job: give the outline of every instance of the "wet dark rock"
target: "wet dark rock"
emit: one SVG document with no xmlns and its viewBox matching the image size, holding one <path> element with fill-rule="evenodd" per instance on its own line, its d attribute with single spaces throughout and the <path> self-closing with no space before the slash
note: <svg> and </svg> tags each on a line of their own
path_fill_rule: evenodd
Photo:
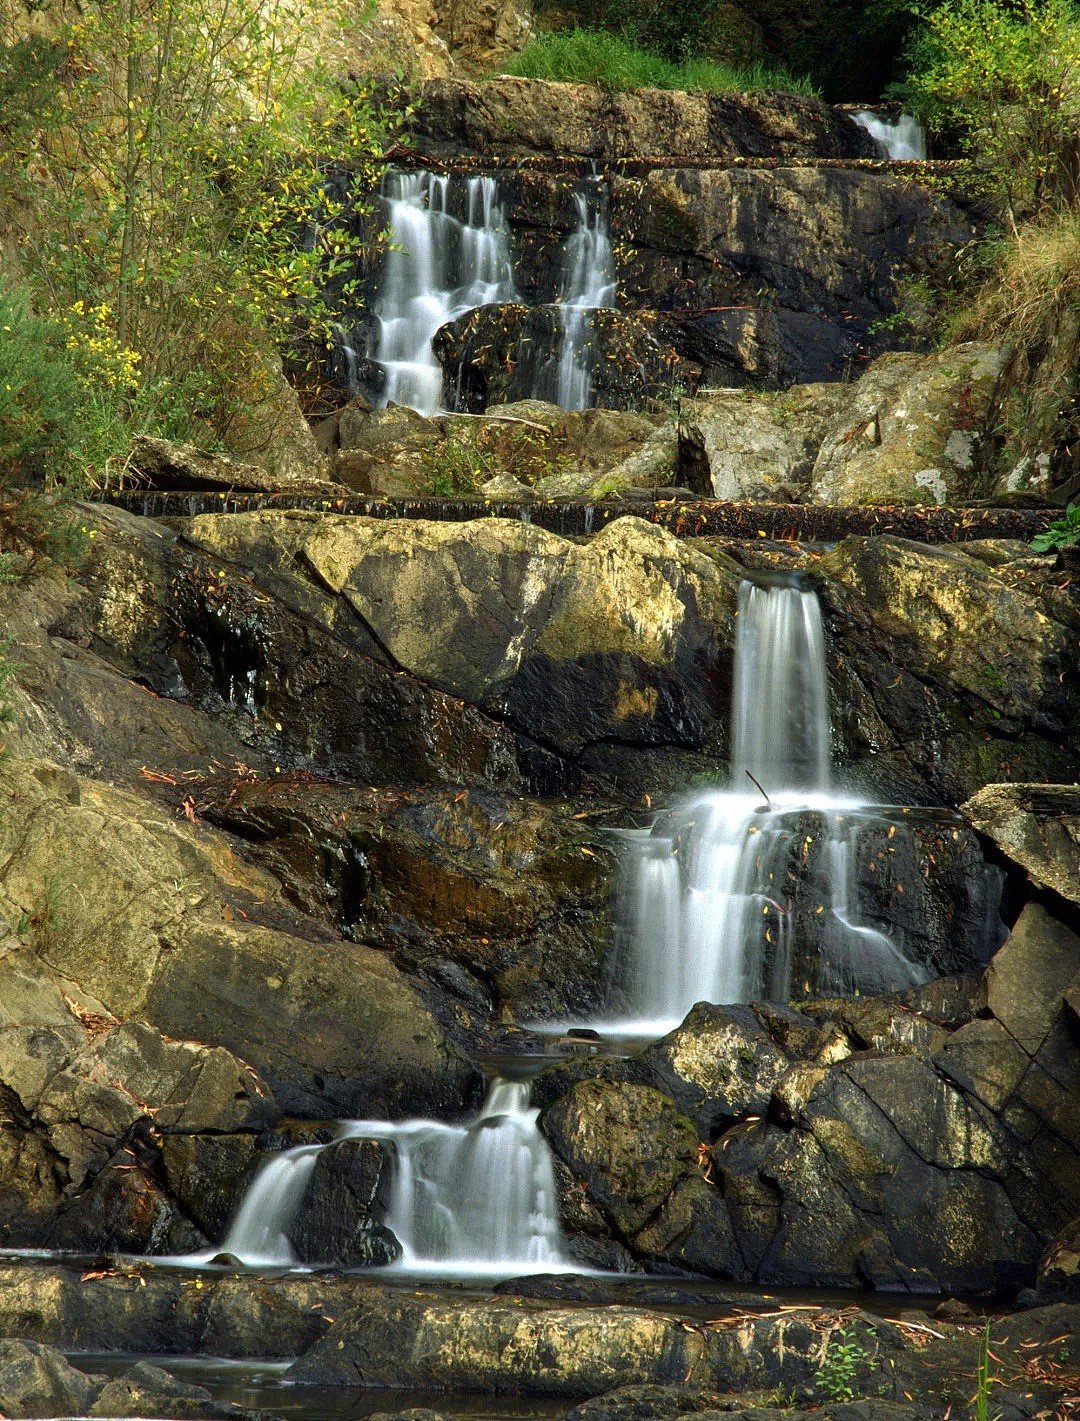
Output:
<svg viewBox="0 0 1080 1421">
<path fill-rule="evenodd" d="M 815 99 L 780 93 L 713 95 L 647 90 L 620 93 L 589 86 L 502 77 L 474 83 L 452 78 L 427 81 L 410 127 L 413 139 L 423 151 L 456 159 L 471 153 L 481 156 L 547 154 L 560 158 L 609 159 L 640 155 L 712 160 L 740 156 L 876 157 L 872 139 L 848 117 Z"/>
<path fill-rule="evenodd" d="M 1048 1246 L 1040 1261 L 1036 1289 L 1037 1296 L 1044 1301 L 1080 1302 L 1080 1215 L 1069 1223 Z"/>
<path fill-rule="evenodd" d="M 717 1276 L 765 1283 L 972 1291 L 1015 1288 L 1033 1280 L 1040 1253 L 1075 1212 L 1080 1182 L 1080 1141 L 1071 1102 L 1080 1091 L 1080 1063 L 1066 997 L 1074 976 L 1078 950 L 1069 926 L 1031 904 L 986 972 L 986 987 L 965 976 L 886 997 L 804 1002 L 802 1012 L 768 1005 L 734 1009 L 697 1006 L 678 1030 L 640 1054 L 623 1060 L 581 1058 L 551 1067 L 534 1081 L 533 1094 L 557 1159 L 564 1228 L 591 1240 L 612 1236 L 642 1259 L 664 1260 Z"/>
<path fill-rule="evenodd" d="M 369 1267 L 392 1263 L 400 1256 L 401 1248 L 391 1232 L 372 1217 L 386 1165 L 386 1149 L 376 1141 L 346 1140 L 321 1149 L 305 1195 L 287 1232 L 299 1261 L 306 1263 Z"/>
<path fill-rule="evenodd" d="M 557 393 L 557 365 L 563 337 L 561 307 L 489 306 L 477 307 L 436 333 L 432 346 L 446 374 L 447 389 L 455 392 L 457 408 L 470 413 L 481 413 L 490 405 L 532 398 L 553 400 Z M 612 309 L 599 309 L 589 314 L 589 336 L 583 352 L 592 370 L 592 401 L 597 407 L 633 411 L 665 398 L 672 386 L 694 387 L 701 369 L 675 352 L 678 331 L 669 320 L 653 313 L 630 313 Z"/>
<path fill-rule="evenodd" d="M 242 1199 L 259 1159 L 256 1141 L 252 1135 L 195 1135 L 172 1135 L 163 1142 L 161 1156 L 169 1191 L 206 1237 L 213 1242 L 222 1241 Z M 160 1249 L 159 1252 L 184 1251 Z"/>
<path fill-rule="evenodd" d="M 11 1338 L 0 1338 L 0 1414 L 13 1418 L 47 1417 L 84 1414 L 91 1405 L 99 1388 L 95 1380 L 70 1365 L 60 1353 L 39 1343 Z"/>
<path fill-rule="evenodd" d="M 517 1020 L 557 1016 L 576 1010 L 598 1010 L 603 999 L 608 940 L 606 924 L 614 863 L 609 840 L 594 827 L 608 816 L 592 801 L 552 804 L 477 788 L 350 789 L 342 786 L 256 782 L 227 786 L 202 808 L 207 819 L 250 843 L 249 854 L 276 876 L 299 909 L 334 921 L 351 940 L 392 952 L 398 963 L 451 996 L 480 1021 L 511 1012 Z"/>
</svg>

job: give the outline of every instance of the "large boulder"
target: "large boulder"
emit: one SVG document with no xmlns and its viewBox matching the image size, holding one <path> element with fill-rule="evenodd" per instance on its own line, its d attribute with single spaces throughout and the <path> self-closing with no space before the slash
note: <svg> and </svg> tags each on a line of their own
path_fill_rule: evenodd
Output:
<svg viewBox="0 0 1080 1421">
<path fill-rule="evenodd" d="M 1080 858 L 1080 788 L 1074 785 L 1041 784 L 993 784 L 985 786 L 962 807 L 962 812 L 975 829 L 990 839 L 1010 859 L 1024 868 L 1034 883 L 1051 889 L 1068 900 L 1080 903 L 1080 875 L 1076 872 Z"/>
<path fill-rule="evenodd" d="M 692 487 L 704 487 L 716 498 L 727 501 L 764 500 L 795 502 L 805 499 L 815 458 L 826 428 L 849 396 L 845 386 L 809 385 L 769 394 L 734 389 L 718 391 L 681 402 L 679 414 L 679 477 Z"/>
<path fill-rule="evenodd" d="M 382 954 L 359 945 L 346 946 L 295 917 L 290 924 L 303 938 L 281 928 L 280 889 L 266 873 L 244 866 L 224 842 L 151 807 L 144 799 L 73 775 L 54 766 L 8 758 L 0 763 L 0 793 L 8 807 L 0 833 L 0 911 L 12 927 L 23 926 L 38 957 L 120 1018 L 143 1018 L 168 1035 L 230 1049 L 261 1071 L 285 1109 L 317 1115 L 406 1114 L 460 1108 L 476 1096 L 478 1073 L 453 1051 L 409 984 Z"/>
<path fill-rule="evenodd" d="M 12 936 L 0 949 L 0 1167 L 0 1232 L 7 1243 L 35 1244 L 47 1240 L 55 1246 L 85 1250 L 116 1248 L 140 1252 L 179 1252 L 199 1246 L 204 1237 L 189 1221 L 198 1217 L 177 1200 L 161 1170 L 161 1154 L 177 1139 L 251 1140 L 277 1113 L 270 1091 L 252 1068 L 225 1050 L 167 1038 L 143 1023 L 121 1024 L 85 986 L 57 976 L 35 952 Z M 50 920 L 30 915 L 25 934 L 44 949 L 61 928 L 61 899 L 54 893 Z"/>
<path fill-rule="evenodd" d="M 521 733 L 563 754 L 577 755 L 593 742 L 609 740 L 646 745 L 700 746 L 716 727 L 712 687 L 729 636 L 738 576 L 726 561 L 712 559 L 669 534 L 632 518 L 618 519 L 588 544 L 578 545 L 525 523 L 490 518 L 466 524 L 386 523 L 354 518 L 315 517 L 303 520 L 264 513 L 192 520 L 190 534 L 218 554 L 241 560 L 275 544 L 291 544 L 294 557 L 324 592 L 337 594 L 398 668 L 497 715 Z"/>
<path fill-rule="evenodd" d="M 988 490 L 986 470 L 996 454 L 992 439 L 998 384 L 1005 366 L 1005 355 L 995 347 L 970 342 L 926 356 L 897 353 L 882 356 L 862 375 L 823 439 L 812 474 L 813 497 L 825 503 L 845 505 L 884 502 L 960 503 Z"/>
<path fill-rule="evenodd" d="M 1022 545 L 929 546 L 885 536 L 847 539 L 816 561 L 826 618 L 838 660 L 836 723 L 848 745 L 855 775 L 865 775 L 877 791 L 903 801 L 962 802 L 988 781 L 1074 778 L 1080 758 L 1076 729 L 1079 704 L 1074 667 L 1077 612 L 1049 572 L 1050 564 Z"/>
</svg>

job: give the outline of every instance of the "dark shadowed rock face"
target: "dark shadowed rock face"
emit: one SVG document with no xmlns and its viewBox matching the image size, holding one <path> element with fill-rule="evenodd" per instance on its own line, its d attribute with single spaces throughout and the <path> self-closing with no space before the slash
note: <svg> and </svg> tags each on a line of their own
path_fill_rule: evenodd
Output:
<svg viewBox="0 0 1080 1421">
<path fill-rule="evenodd" d="M 456 408 L 477 414 L 490 405 L 532 398 L 553 399 L 556 392 L 555 368 L 562 341 L 562 322 L 558 306 L 480 306 L 438 331 L 432 344 L 446 374 L 446 385 Z M 600 308 L 590 314 L 588 337 L 581 350 L 592 372 L 590 401 L 595 407 L 632 411 L 667 398 L 672 387 L 692 388 L 700 377 L 701 367 L 679 355 L 675 342 L 681 342 L 679 327 L 665 317 L 652 313 L 636 314 Z"/>
<path fill-rule="evenodd" d="M 636 1254 L 747 1281 L 963 1291 L 1015 1288 L 1033 1279 L 1041 1251 L 1073 1215 L 1080 1199 L 1080 1138 L 1073 1106 L 1080 1090 L 1080 1066 L 1068 998 L 1080 960 L 1080 944 L 1066 923 L 1031 904 L 987 969 L 983 990 L 971 979 L 922 987 L 897 997 L 807 1005 L 803 1014 L 770 1005 L 746 1009 L 697 1006 L 679 1029 L 629 1061 L 566 1063 L 540 1076 L 534 1087 L 544 1130 L 565 1170 L 558 1177 L 576 1206 L 563 1208 L 567 1225 L 595 1233 L 595 1208 L 613 1236 Z"/>
<path fill-rule="evenodd" d="M 866 132 L 845 115 L 817 100 L 781 93 L 711 95 L 652 90 L 614 93 L 587 86 L 502 77 L 478 83 L 443 78 L 426 83 L 410 125 L 413 139 L 423 151 L 453 157 L 541 154 L 562 158 L 609 159 L 639 155 L 711 160 L 738 157 L 876 157 L 878 152 Z"/>
<path fill-rule="evenodd" d="M 401 1248 L 394 1236 L 372 1216 L 387 1162 L 385 1147 L 373 1141 L 345 1140 L 322 1149 L 317 1158 L 308 1189 L 287 1234 L 300 1262 L 367 1267 L 392 1263 L 400 1256 Z"/>
</svg>

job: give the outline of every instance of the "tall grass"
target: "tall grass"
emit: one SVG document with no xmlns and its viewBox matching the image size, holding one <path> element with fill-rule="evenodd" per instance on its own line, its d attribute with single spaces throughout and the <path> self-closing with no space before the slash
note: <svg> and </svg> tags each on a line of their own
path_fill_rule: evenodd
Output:
<svg viewBox="0 0 1080 1421">
<path fill-rule="evenodd" d="M 648 87 L 671 90 L 689 90 L 718 93 L 776 90 L 812 95 L 818 93 L 809 79 L 759 63 L 744 69 L 705 59 L 674 62 L 655 52 L 639 48 L 617 35 L 603 30 L 573 29 L 535 34 L 524 51 L 502 66 L 502 72 L 528 78 L 592 84 L 616 91 Z"/>
</svg>

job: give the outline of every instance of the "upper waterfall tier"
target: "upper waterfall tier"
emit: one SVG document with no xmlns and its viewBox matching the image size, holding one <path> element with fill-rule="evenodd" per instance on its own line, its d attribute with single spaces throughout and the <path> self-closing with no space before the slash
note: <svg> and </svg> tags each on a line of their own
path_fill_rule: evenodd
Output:
<svg viewBox="0 0 1080 1421">
<path fill-rule="evenodd" d="M 470 311 L 499 310 L 518 301 L 508 232 L 497 178 L 478 175 L 467 177 L 390 171 L 381 189 L 391 235 L 374 306 L 376 328 L 369 349 L 372 393 L 380 405 L 402 404 L 428 415 L 469 404 L 464 363 L 444 370 L 435 336 Z M 596 183 L 572 195 L 576 224 L 554 252 L 557 329 L 547 340 L 540 325 L 519 334 L 515 351 L 505 359 L 515 372 L 516 398 L 545 398 L 569 410 L 587 409 L 593 402 L 593 312 L 615 306 L 616 280 L 606 205 Z"/>
<path fill-rule="evenodd" d="M 386 377 L 379 402 L 406 404 L 425 414 L 433 414 L 442 404 L 443 373 L 432 349 L 432 338 L 441 326 L 474 307 L 514 300 L 516 294 L 506 225 L 498 200 L 496 179 L 483 176 L 455 179 L 426 172 L 389 172 L 384 181 L 382 195 L 386 206 L 390 239 L 375 309 L 377 332 L 372 355 Z M 461 216 L 450 209 L 451 182 L 465 186 Z"/>
</svg>

